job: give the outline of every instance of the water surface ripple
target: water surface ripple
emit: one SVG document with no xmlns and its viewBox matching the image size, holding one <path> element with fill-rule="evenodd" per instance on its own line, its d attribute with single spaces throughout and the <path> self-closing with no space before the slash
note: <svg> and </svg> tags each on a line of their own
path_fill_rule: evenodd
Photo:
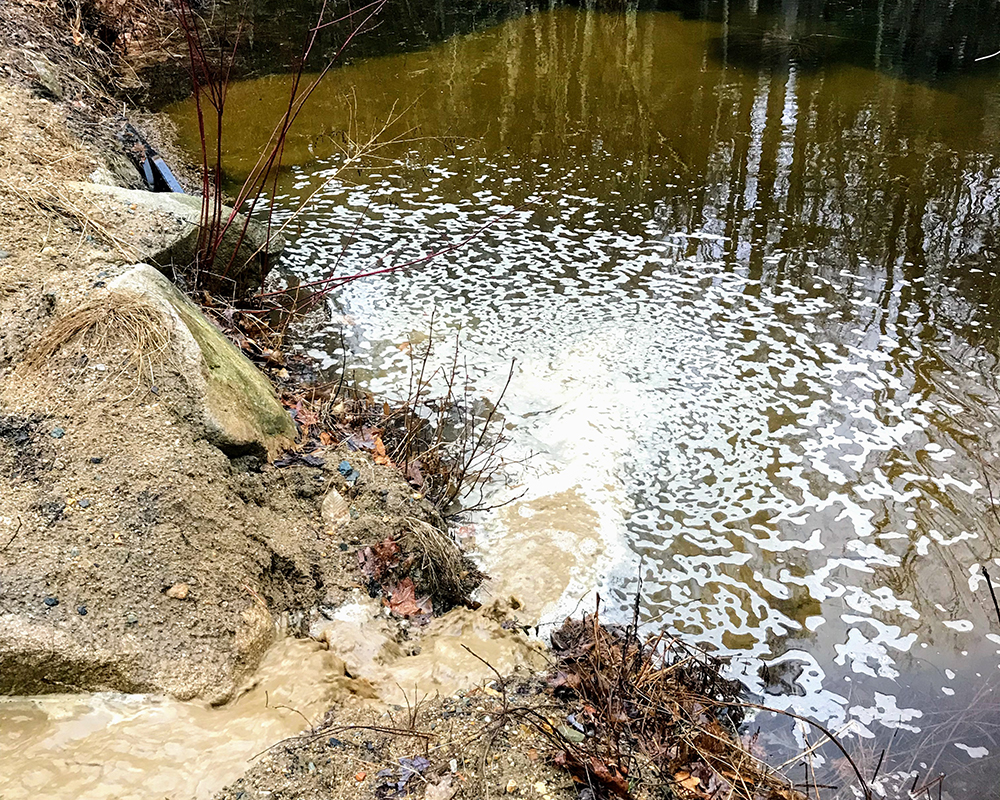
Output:
<svg viewBox="0 0 1000 800">
<path fill-rule="evenodd" d="M 1000 642 L 981 567 L 1000 563 L 986 475 L 999 488 L 995 372 L 1000 93 L 994 72 L 920 84 L 830 58 L 805 70 L 790 48 L 783 62 L 729 63 L 726 26 L 655 12 L 618 15 L 556 8 L 416 53 L 368 59 L 339 70 L 311 102 L 288 152 L 291 165 L 278 198 L 281 221 L 314 191 L 314 202 L 289 225 L 288 273 L 302 279 L 349 273 L 422 254 L 497 220 L 470 245 L 410 272 L 351 284 L 337 296 L 334 316 L 303 331 L 302 345 L 337 375 L 343 329 L 351 368 L 375 391 L 398 394 L 410 362 L 403 343 L 427 336 L 432 310 L 439 343 L 458 335 L 474 396 L 496 397 L 512 357 L 517 363 L 503 412 L 517 452 L 537 454 L 517 477 L 526 495 L 477 521 L 475 541 L 499 592 L 521 592 L 537 615 L 552 620 L 597 590 L 622 615 L 642 574 L 645 618 L 736 657 L 734 668 L 766 701 L 850 730 L 876 753 L 895 729 L 898 769 L 996 772 L 998 711 L 993 696 Z M 274 77 L 233 87 L 230 103 L 255 112 L 230 140 L 227 165 L 235 177 L 256 157 L 253 143 L 283 103 L 284 80 Z M 406 113 L 393 130 L 404 138 L 363 169 L 338 174 L 339 146 L 379 127 L 394 111 Z M 758 659 L 775 663 L 765 680 Z M 790 735 L 774 728 L 772 745 Z"/>
</svg>

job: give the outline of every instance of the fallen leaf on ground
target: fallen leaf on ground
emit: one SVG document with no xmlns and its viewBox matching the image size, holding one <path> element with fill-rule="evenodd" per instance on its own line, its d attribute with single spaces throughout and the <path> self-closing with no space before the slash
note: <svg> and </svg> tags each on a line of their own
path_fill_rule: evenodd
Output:
<svg viewBox="0 0 1000 800">
<path fill-rule="evenodd" d="M 458 787 L 452 785 L 453 782 L 451 774 L 447 774 L 436 784 L 428 784 L 425 791 L 424 796 L 425 800 L 451 800 L 458 791 Z"/>
<path fill-rule="evenodd" d="M 701 782 L 699 777 L 684 771 L 679 771 L 674 776 L 675 781 L 684 788 L 688 790 L 695 790 Z"/>
<path fill-rule="evenodd" d="M 301 401 L 296 407 L 296 418 L 299 423 L 305 425 L 315 425 L 319 423 L 319 416 L 312 410 L 302 406 Z"/>
<path fill-rule="evenodd" d="M 386 465 L 390 463 L 385 447 L 380 435 L 376 435 L 374 441 L 374 463 L 381 465 Z"/>
<path fill-rule="evenodd" d="M 408 464 L 406 474 L 411 484 L 418 488 L 422 488 L 424 484 L 425 480 L 418 461 L 413 461 Z"/>
<path fill-rule="evenodd" d="M 386 572 L 397 564 L 400 551 L 399 544 L 390 537 L 372 546 L 368 546 L 358 552 L 359 566 L 365 575 L 376 580 L 380 580 Z"/>
<path fill-rule="evenodd" d="M 417 599 L 415 586 L 412 579 L 408 577 L 399 583 L 392 592 L 389 605 L 392 612 L 401 616 L 414 616 L 431 613 L 431 603 L 429 598 Z"/>
</svg>

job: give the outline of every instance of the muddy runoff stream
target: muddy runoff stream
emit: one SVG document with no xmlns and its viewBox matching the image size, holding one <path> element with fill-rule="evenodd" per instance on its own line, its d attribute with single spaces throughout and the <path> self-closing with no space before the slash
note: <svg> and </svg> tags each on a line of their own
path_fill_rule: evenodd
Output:
<svg viewBox="0 0 1000 800">
<path fill-rule="evenodd" d="M 757 3 L 700 21 L 657 10 L 618 14 L 556 7 L 413 52 L 364 58 L 333 73 L 306 106 L 287 149 L 275 215 L 292 241 L 283 268 L 289 282 L 353 273 L 419 256 L 462 239 L 491 221 L 469 244 L 410 271 L 350 284 L 332 298 L 329 313 L 303 324 L 296 346 L 318 358 L 335 381 L 345 361 L 353 380 L 379 395 L 404 396 L 412 350 L 427 339 L 434 312 L 435 366 L 448 365 L 457 336 L 470 401 L 496 400 L 514 358 L 514 375 L 502 406 L 511 464 L 485 499 L 505 506 L 472 516 L 459 532 L 493 579 L 483 598 L 516 596 L 543 627 L 601 596 L 608 616 L 627 617 L 641 578 L 641 618 L 733 657 L 733 670 L 763 703 L 811 717 L 840 732 L 871 773 L 882 749 L 891 746 L 880 774 L 948 773 L 953 796 L 982 796 L 996 787 L 1000 635 L 982 571 L 1000 564 L 991 495 L 1000 489 L 1000 417 L 996 410 L 999 94 L 996 62 L 947 61 L 909 70 L 906 31 L 816 21 L 793 3 L 774 16 L 757 15 Z M 149 768 L 142 753 L 161 705 L 133 714 L 123 698 L 13 701 L 21 722 L 16 762 L 67 749 L 64 737 L 83 729 L 95 746 L 113 729 L 125 766 L 80 744 L 80 770 Z M 250 169 L 287 101 L 288 80 L 276 76 L 230 86 L 226 169 L 235 183 Z M 779 760 L 816 739 L 782 718 L 760 713 L 761 744 Z M 384 135 L 400 140 L 343 173 L 343 151 L 399 116 Z M 240 739 L 239 704 L 216 714 L 205 743 Z M 298 726 L 251 691 L 244 700 L 274 722 L 273 739 Z M 197 149 L 194 108 L 184 103 L 171 111 L 189 148 Z M 332 699 L 329 681 L 302 682 L 300 709 Z M 188 711 L 176 739 L 194 747 L 203 712 Z M 813 764 L 835 781 L 844 763 L 820 749 Z M 207 754 L 200 750 L 186 765 L 205 773 Z M 943 28 L 963 20 L 961 4 Z"/>
<path fill-rule="evenodd" d="M 418 653 L 404 651 L 381 622 L 382 608 L 364 594 L 337 609 L 312 629 L 313 639 L 280 636 L 253 677 L 231 703 L 221 707 L 149 696 L 106 693 L 0 698 L 0 796 L 5 800 L 28 798 L 209 798 L 239 777 L 273 745 L 319 722 L 332 705 L 347 705 L 369 712 L 373 720 L 387 707 L 402 707 L 422 697 L 450 694 L 488 682 L 494 675 L 472 652 L 501 670 L 538 669 L 546 664 L 539 647 L 502 628 L 487 615 L 459 609 L 429 623 Z"/>
</svg>

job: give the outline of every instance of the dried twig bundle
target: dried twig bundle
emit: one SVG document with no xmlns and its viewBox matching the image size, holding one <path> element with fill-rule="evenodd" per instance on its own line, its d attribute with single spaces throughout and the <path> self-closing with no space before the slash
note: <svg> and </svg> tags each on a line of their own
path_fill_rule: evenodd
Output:
<svg viewBox="0 0 1000 800">
<path fill-rule="evenodd" d="M 410 517 L 406 519 L 410 529 L 403 542 L 404 551 L 417 556 L 420 561 L 411 567 L 411 574 L 418 574 L 418 579 L 425 590 L 453 605 L 465 603 L 469 595 L 481 582 L 484 577 L 447 533 L 420 519 Z"/>
<path fill-rule="evenodd" d="M 549 680 L 556 693 L 578 699 L 581 707 L 571 720 L 575 727 L 563 726 L 551 732 L 557 762 L 589 788 L 594 797 L 662 797 L 702 799 L 741 798 L 745 800 L 798 800 L 804 797 L 789 782 L 750 753 L 736 731 L 743 717 L 742 686 L 722 676 L 724 662 L 661 635 L 640 640 L 636 624 L 624 628 L 603 625 L 597 612 L 580 620 L 569 620 L 551 636 L 559 667 Z"/>
</svg>

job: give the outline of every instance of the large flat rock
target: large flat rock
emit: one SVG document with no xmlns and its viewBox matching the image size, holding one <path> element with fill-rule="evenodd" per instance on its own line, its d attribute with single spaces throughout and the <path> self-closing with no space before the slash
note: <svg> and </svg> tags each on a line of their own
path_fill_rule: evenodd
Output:
<svg viewBox="0 0 1000 800">
<path fill-rule="evenodd" d="M 177 224 L 159 228 L 154 235 L 152 229 L 146 231 L 149 240 L 140 247 L 142 259 L 172 277 L 177 274 L 189 275 L 197 259 L 202 222 L 202 197 L 175 193 L 160 193 L 85 182 L 70 182 L 68 188 L 81 191 L 93 197 L 120 203 L 128 208 L 171 217 Z M 280 233 L 268 231 L 267 227 L 236 213 L 223 235 L 213 265 L 199 265 L 198 286 L 214 294 L 229 297 L 244 297 L 259 289 L 271 267 L 284 249 L 285 243 Z M 234 212 L 230 207 L 222 206 L 222 221 L 227 221 Z"/>
<path fill-rule="evenodd" d="M 190 390 L 185 397 L 171 401 L 175 410 L 215 445 L 231 456 L 251 454 L 272 456 L 293 444 L 296 434 L 295 424 L 280 403 L 270 382 L 211 321 L 158 270 L 147 264 L 138 264 L 112 282 L 109 290 L 135 293 L 165 314 L 172 328 L 170 346 Z"/>
</svg>

